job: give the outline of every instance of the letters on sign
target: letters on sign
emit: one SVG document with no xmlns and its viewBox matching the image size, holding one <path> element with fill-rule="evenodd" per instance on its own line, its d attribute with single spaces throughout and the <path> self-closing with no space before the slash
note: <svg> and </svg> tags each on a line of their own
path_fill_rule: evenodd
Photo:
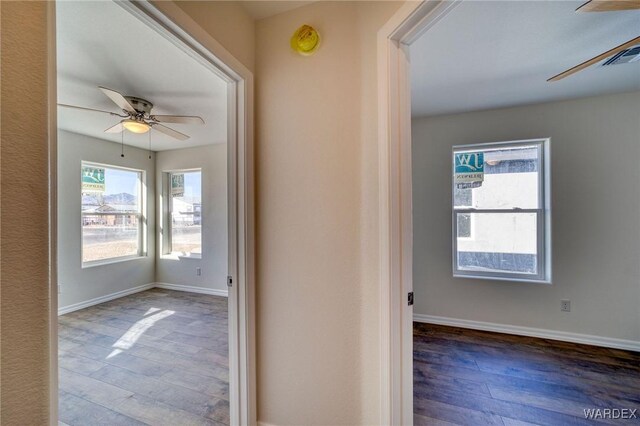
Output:
<svg viewBox="0 0 640 426">
<path fill-rule="evenodd" d="M 468 188 L 476 188 L 481 186 L 484 179 L 484 152 L 464 152 L 462 153 L 456 153 L 454 157 L 455 161 L 454 168 L 454 183 L 456 187 L 461 189 Z"/>
<path fill-rule="evenodd" d="M 105 168 L 100 168 L 84 166 L 82 168 L 82 193 L 101 193 L 105 192 Z"/>
</svg>

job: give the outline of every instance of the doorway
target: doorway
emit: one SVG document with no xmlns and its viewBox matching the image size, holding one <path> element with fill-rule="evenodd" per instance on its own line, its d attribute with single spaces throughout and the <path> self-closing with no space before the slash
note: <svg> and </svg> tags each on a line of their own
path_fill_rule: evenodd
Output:
<svg viewBox="0 0 640 426">
<path fill-rule="evenodd" d="M 618 130 L 634 122 L 624 112 L 638 104 L 637 70 L 621 57 L 635 55 L 637 11 L 582 13 L 582 2 L 548 3 L 525 2 L 517 5 L 517 13 L 505 19 L 515 5 L 502 1 L 477 8 L 478 3 L 429 1 L 404 7 L 380 33 L 381 144 L 383 275 L 381 286 L 385 318 L 381 346 L 391 362 L 383 367 L 383 383 L 389 394 L 382 421 L 394 424 L 416 424 L 443 421 L 460 424 L 575 423 L 588 416 L 588 398 L 593 385 L 610 396 L 617 393 L 610 379 L 614 373 L 619 384 L 635 373 L 624 371 L 598 376 L 607 348 L 615 348 L 622 357 L 636 359 L 637 342 L 623 337 L 635 329 L 634 312 L 619 313 L 615 326 L 604 316 L 590 326 L 576 327 L 578 317 L 583 325 L 593 320 L 594 311 L 574 312 L 570 298 L 603 299 L 596 276 L 611 257 L 625 255 L 599 250 L 603 241 L 584 242 L 598 261 L 593 265 L 566 248 L 577 227 L 554 226 L 553 266 L 551 260 L 551 193 L 555 194 L 553 218 L 556 224 L 583 221 L 587 227 L 600 227 L 600 215 L 581 215 L 577 221 L 569 212 L 580 182 L 587 178 L 580 170 L 555 166 L 571 163 L 565 156 L 577 150 L 602 149 L 601 159 L 614 159 L 613 145 L 627 146 L 637 141 L 637 128 L 604 137 L 597 130 L 605 123 Z M 569 26 L 600 29 L 599 43 L 567 48 L 564 38 L 554 34 Z M 464 183 L 456 165 L 471 157 L 484 158 L 482 169 Z M 625 279 L 615 279 L 607 293 L 622 301 L 628 296 Z M 612 187 L 620 188 L 620 182 L 610 182 L 590 192 L 591 199 L 608 198 Z M 418 63 L 424 66 L 412 75 L 427 89 L 414 98 L 409 71 Z M 562 383 L 565 394 L 550 396 L 541 382 Z M 454 55 L 460 45 L 446 45 L 460 35 L 467 51 L 463 59 Z M 420 52 L 413 51 L 422 36 L 435 42 Z M 576 271 L 593 268 L 574 291 Z M 510 213 L 510 227 L 500 226 L 501 232 L 487 232 Z M 544 34 L 518 20 L 545 22 Z M 619 228 L 637 232 L 636 216 L 630 215 L 630 223 Z M 578 359 L 587 353 L 592 363 L 585 368 Z M 611 239 L 615 231 L 608 228 L 602 237 Z M 564 367 L 553 366 L 560 357 Z M 604 169 L 599 181 L 608 179 Z"/>
<path fill-rule="evenodd" d="M 57 272 L 53 287 L 60 300 L 52 300 L 52 318 L 61 313 L 61 326 L 52 321 L 52 339 L 67 358 L 60 358 L 60 368 L 75 369 L 71 377 L 60 377 L 60 384 L 76 392 L 60 392 L 60 420 L 66 399 L 100 406 L 96 415 L 104 414 L 104 408 L 150 425 L 177 412 L 223 423 L 245 423 L 255 417 L 252 362 L 253 234 L 251 171 L 251 129 L 252 75 L 176 7 L 139 2 L 100 3 L 105 11 L 78 10 L 79 4 L 66 3 L 50 6 L 50 23 L 58 16 L 57 31 L 71 30 L 59 18 L 64 12 L 74 21 L 100 29 L 100 20 L 114 14 L 127 21 L 132 31 L 145 32 L 179 56 L 179 66 L 192 69 L 213 79 L 208 91 L 159 85 L 144 87 L 144 71 L 131 69 L 135 60 L 118 64 L 110 46 L 70 35 L 58 38 L 58 55 L 78 47 L 84 54 L 73 59 L 89 58 L 96 69 L 84 73 L 59 56 L 57 67 L 67 73 L 58 77 L 58 103 L 126 114 L 118 103 L 110 109 L 113 96 L 98 85 L 122 95 L 138 113 L 145 112 L 145 100 L 157 107 L 145 116 L 179 115 L 200 116 L 212 126 L 194 130 L 180 121 L 151 124 L 151 130 L 140 135 L 128 130 L 101 135 L 100 119 L 115 119 L 114 124 L 130 118 L 64 107 L 58 109 L 58 122 L 63 125 L 56 140 L 57 162 L 52 180 L 57 183 Z M 58 364 L 54 361 L 52 383 L 52 413 L 58 413 Z M 170 139 L 182 139 L 185 134 L 193 144 L 188 149 L 175 149 Z M 106 97 L 102 100 L 86 94 L 90 87 Z M 190 413 L 187 400 L 198 401 L 196 413 Z M 213 98 L 215 113 L 201 112 Z M 91 114 L 76 121 L 69 111 Z M 149 411 L 148 402 L 168 410 Z M 86 383 L 103 382 L 97 391 Z M 90 400 L 104 390 L 106 399 Z M 68 217 L 78 217 L 74 224 L 66 225 Z M 153 377 L 143 389 L 144 375 Z M 91 191 L 89 177 L 98 179 Z M 161 366 L 173 358 L 173 368 Z M 199 35 L 197 41 L 184 28 Z M 172 73 L 188 75 L 188 69 Z M 72 18 L 87 12 L 83 19 Z M 173 105 L 167 99 L 178 98 Z"/>
</svg>

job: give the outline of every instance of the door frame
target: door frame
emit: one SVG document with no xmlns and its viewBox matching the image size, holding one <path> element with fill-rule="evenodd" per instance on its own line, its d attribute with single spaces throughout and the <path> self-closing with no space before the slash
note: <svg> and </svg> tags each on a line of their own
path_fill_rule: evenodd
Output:
<svg viewBox="0 0 640 426">
<path fill-rule="evenodd" d="M 252 425 L 257 423 L 256 381 L 255 308 L 255 254 L 254 181 L 254 91 L 253 74 L 227 50 L 173 2 L 159 2 L 124 0 L 117 3 L 173 42 L 197 60 L 203 62 L 228 83 L 228 178 L 229 274 L 232 278 L 232 285 L 228 288 L 229 314 L 229 332 L 230 418 L 233 425 Z M 58 301 L 57 258 L 57 155 L 56 22 L 55 1 L 48 2 L 47 13 L 48 46 L 49 172 L 50 201 L 49 206 L 50 233 L 49 237 L 50 259 L 50 288 L 49 292 L 50 314 L 50 424 L 54 426 L 58 423 L 58 331 L 57 323 Z"/>
<path fill-rule="evenodd" d="M 378 106 L 379 192 L 380 281 L 381 331 L 380 338 L 381 384 L 380 424 L 391 425 L 413 425 L 413 307 L 408 304 L 408 294 L 413 291 L 412 263 L 413 245 L 412 201 L 411 138 L 411 99 L 409 46 L 458 5 L 463 0 L 426 0 L 419 2 L 406 2 L 378 32 L 377 48 L 378 54 Z"/>
</svg>

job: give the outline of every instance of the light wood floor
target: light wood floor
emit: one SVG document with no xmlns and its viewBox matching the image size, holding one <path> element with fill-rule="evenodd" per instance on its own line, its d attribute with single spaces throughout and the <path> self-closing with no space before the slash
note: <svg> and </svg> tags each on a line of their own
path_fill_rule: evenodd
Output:
<svg viewBox="0 0 640 426">
<path fill-rule="evenodd" d="M 549 425 L 640 424 L 640 353 L 540 339 L 433 325 L 414 323 L 414 409 L 416 425 L 493 425 L 506 426 Z M 637 409 L 635 420 L 586 420 L 583 409 L 602 408 Z"/>
<path fill-rule="evenodd" d="M 86 426 L 107 425 L 229 425 L 227 299 L 214 296 L 156 289 L 146 291 L 64 315 L 59 317 L 59 424 Z"/>
</svg>

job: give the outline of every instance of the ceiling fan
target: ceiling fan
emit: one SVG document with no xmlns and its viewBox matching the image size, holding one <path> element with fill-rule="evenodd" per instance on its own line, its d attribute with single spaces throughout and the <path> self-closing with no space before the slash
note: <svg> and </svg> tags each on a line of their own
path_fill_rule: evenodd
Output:
<svg viewBox="0 0 640 426">
<path fill-rule="evenodd" d="M 597 12 L 616 11 L 640 9 L 640 0 L 589 0 L 576 9 L 577 12 Z"/>
<path fill-rule="evenodd" d="M 149 132 L 152 128 L 166 135 L 182 141 L 189 139 L 189 136 L 163 125 L 163 123 L 190 124 L 206 124 L 201 117 L 195 116 L 165 115 L 151 115 L 153 104 L 145 99 L 131 96 L 125 96 L 114 90 L 99 86 L 99 89 L 117 105 L 122 111 L 122 113 L 101 110 L 65 104 L 58 104 L 58 106 L 75 109 L 104 113 L 123 118 L 120 122 L 109 128 L 104 131 L 106 133 L 120 133 L 126 130 L 139 134 Z"/>
<path fill-rule="evenodd" d="M 609 57 L 616 55 L 624 55 L 636 45 L 640 44 L 640 36 L 639 36 L 617 46 L 590 59 L 564 71 L 548 79 L 549 82 L 557 81 L 569 76 L 580 71 Z M 576 12 L 602 12 L 617 11 L 636 10 L 640 9 L 640 0 L 589 0 L 576 9 Z M 628 53 L 630 55 L 636 51 Z"/>
</svg>

